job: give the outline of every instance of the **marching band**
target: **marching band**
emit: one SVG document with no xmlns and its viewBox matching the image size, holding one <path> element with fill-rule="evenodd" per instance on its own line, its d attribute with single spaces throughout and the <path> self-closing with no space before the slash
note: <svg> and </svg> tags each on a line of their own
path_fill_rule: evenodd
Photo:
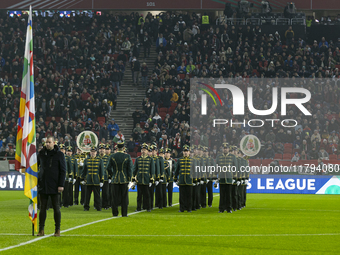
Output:
<svg viewBox="0 0 340 255">
<path fill-rule="evenodd" d="M 192 146 L 184 145 L 182 155 L 177 159 L 171 158 L 171 148 L 158 148 L 156 143 L 149 145 L 145 143 L 141 145 L 141 155 L 133 162 L 129 154 L 125 152 L 124 143 L 117 143 L 112 154 L 110 145 L 101 143 L 98 147 L 99 156 L 97 153 L 97 147 L 93 145 L 89 154 L 83 152 L 77 147 L 76 154 L 72 156 L 72 147 L 60 144 L 59 148 L 65 155 L 67 171 L 65 189 L 62 195 L 61 204 L 66 207 L 79 204 L 79 190 L 81 190 L 80 204 L 84 206 L 84 211 L 89 211 L 91 194 L 94 193 L 94 207 L 97 211 L 112 209 L 112 216 L 118 216 L 118 206 L 121 206 L 121 215 L 127 217 L 129 200 L 128 195 L 128 190 L 137 188 L 137 206 L 136 211 L 146 210 L 150 212 L 155 207 L 161 209 L 173 206 L 173 192 L 174 184 L 179 187 L 179 212 L 192 212 L 212 206 L 213 198 L 213 188 L 219 187 L 219 213 L 225 212 L 230 213 L 242 209 L 246 206 L 247 186 L 249 178 L 249 173 L 240 171 L 241 166 L 245 167 L 249 165 L 247 156 L 244 155 L 240 149 L 227 143 L 223 143 L 223 151 L 214 159 L 210 156 L 208 148 L 200 145 Z M 230 169 L 236 169 L 236 171 L 228 171 L 211 176 L 207 171 L 202 171 L 193 175 L 198 165 L 200 169 L 207 169 L 215 164 Z"/>
</svg>

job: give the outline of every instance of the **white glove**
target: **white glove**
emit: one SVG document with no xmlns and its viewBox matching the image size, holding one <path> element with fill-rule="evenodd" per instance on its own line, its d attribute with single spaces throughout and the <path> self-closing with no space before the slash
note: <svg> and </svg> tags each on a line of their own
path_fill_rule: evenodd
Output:
<svg viewBox="0 0 340 255">
<path fill-rule="evenodd" d="M 72 182 L 72 178 L 69 178 L 68 181 L 71 182 Z"/>
<path fill-rule="evenodd" d="M 249 180 L 245 180 L 245 181 L 246 186 L 249 182 Z"/>
<path fill-rule="evenodd" d="M 200 184 L 203 185 L 204 183 L 203 179 L 202 181 L 201 179 Z"/>
<path fill-rule="evenodd" d="M 76 179 L 73 179 L 73 186 L 76 182 Z"/>
<path fill-rule="evenodd" d="M 167 187 L 169 183 L 167 181 L 166 186 Z"/>
<path fill-rule="evenodd" d="M 100 186 L 101 189 L 103 187 L 103 183 L 101 182 L 99 186 Z"/>
<path fill-rule="evenodd" d="M 240 181 L 237 181 L 237 186 L 238 186 L 242 183 Z"/>
<path fill-rule="evenodd" d="M 159 182 L 162 183 L 163 181 L 163 179 L 160 179 Z"/>
<path fill-rule="evenodd" d="M 111 183 L 111 179 L 108 179 L 108 183 L 110 184 Z"/>
<path fill-rule="evenodd" d="M 193 182 L 193 186 L 196 186 L 195 182 L 194 184 Z"/>
<path fill-rule="evenodd" d="M 82 162 L 80 162 L 79 165 L 82 166 L 85 164 Z"/>
<path fill-rule="evenodd" d="M 232 183 L 232 184 L 236 184 L 234 183 L 236 182 L 233 178 Z"/>
<path fill-rule="evenodd" d="M 85 185 L 85 181 L 81 181 L 81 183 L 80 181 L 81 185 Z"/>
<path fill-rule="evenodd" d="M 179 185 L 179 181 L 177 181 L 176 183 L 177 187 Z"/>
<path fill-rule="evenodd" d="M 156 187 L 159 183 L 159 181 L 155 181 L 155 182 Z"/>
<path fill-rule="evenodd" d="M 208 185 L 209 181 L 208 178 L 206 182 Z"/>
<path fill-rule="evenodd" d="M 152 183 L 149 183 L 149 187 L 153 186 L 152 185 Z"/>
</svg>

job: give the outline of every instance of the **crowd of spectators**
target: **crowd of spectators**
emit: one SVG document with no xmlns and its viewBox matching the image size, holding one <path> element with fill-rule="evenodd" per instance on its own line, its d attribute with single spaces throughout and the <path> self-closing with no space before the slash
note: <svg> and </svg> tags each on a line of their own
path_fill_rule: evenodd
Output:
<svg viewBox="0 0 340 255">
<path fill-rule="evenodd" d="M 282 38 L 273 25 L 271 34 L 263 33 L 260 26 L 202 25 L 200 17 L 194 13 L 182 12 L 168 12 L 155 16 L 150 13 L 144 16 L 137 13 L 125 14 L 111 14 L 103 12 L 102 16 L 89 17 L 85 14 L 69 18 L 33 16 L 34 50 L 37 133 L 38 144 L 46 134 L 56 135 L 59 139 L 73 143 L 78 133 L 85 129 L 97 131 L 100 139 L 125 139 L 122 134 L 105 123 L 115 105 L 125 71 L 130 67 L 135 85 L 139 85 L 139 76 L 143 77 L 142 84 L 146 89 L 141 109 L 133 112 L 134 126 L 131 139 L 127 143 L 130 152 L 138 152 L 138 144 L 145 142 L 156 142 L 160 146 L 172 148 L 174 156 L 179 154 L 184 144 L 196 143 L 211 146 L 214 139 L 220 145 L 223 140 L 236 145 L 244 135 L 250 133 L 256 134 L 263 144 L 260 158 L 271 158 L 282 149 L 282 143 L 292 143 L 292 153 L 297 152 L 299 157 L 326 157 L 337 152 L 339 110 L 338 86 L 340 55 L 340 42 L 329 42 L 324 38 L 316 38 L 311 46 L 304 41 L 304 35 L 294 33 L 294 26 L 288 29 Z M 196 102 L 200 101 L 200 96 L 190 83 L 190 78 L 216 78 L 221 84 L 231 78 L 246 81 L 250 78 L 290 78 L 296 80 L 296 85 L 308 88 L 314 97 L 307 107 L 313 113 L 311 117 L 301 116 L 297 110 L 289 107 L 289 115 L 298 119 L 298 126 L 294 128 L 259 128 L 253 129 L 241 126 L 206 130 L 198 126 L 190 126 L 190 118 L 198 111 Z M 1 125 L 2 151 L 9 149 L 10 133 L 15 137 L 19 103 L 26 21 L 21 17 L 0 17 L 0 66 L 2 99 L 1 104 Z M 271 105 L 271 88 L 281 83 L 258 83 L 254 95 L 257 109 L 269 109 Z M 213 113 L 232 118 L 232 99 L 226 91 L 222 98 L 223 105 L 212 109 Z M 152 68 L 140 60 L 149 56 L 151 45 L 155 45 L 157 57 Z M 198 120 L 207 124 L 212 115 L 208 114 L 206 119 L 201 116 Z M 219 149 L 218 145 L 210 150 L 215 155 Z M 98 122 L 98 117 L 104 118 L 104 123 Z M 328 79 L 317 83 L 317 78 Z M 312 82 L 305 82 L 305 78 L 310 78 Z M 211 17 L 211 24 L 216 24 Z"/>
<path fill-rule="evenodd" d="M 337 158 L 337 152 L 339 128 L 339 89 L 338 85 L 340 57 L 340 39 L 337 43 L 327 42 L 326 37 L 315 39 L 313 45 L 308 45 L 301 34 L 295 35 L 293 27 L 289 27 L 282 38 L 273 25 L 273 34 L 264 34 L 259 26 L 246 26 L 210 25 L 205 30 L 196 14 L 183 13 L 176 15 L 167 13 L 162 16 L 163 26 L 156 40 L 158 57 L 155 61 L 149 86 L 145 93 L 146 97 L 142 103 L 143 109 L 133 113 L 134 125 L 130 151 L 133 151 L 133 142 L 155 142 L 162 146 L 167 146 L 173 148 L 173 155 L 180 153 L 183 144 L 202 144 L 210 147 L 210 153 L 215 157 L 223 141 L 237 146 L 244 135 L 253 134 L 258 136 L 262 145 L 261 152 L 255 157 L 273 159 L 278 155 L 289 154 L 289 160 L 327 158 L 333 154 Z M 224 105 L 213 108 L 205 117 L 201 116 L 199 106 L 201 92 L 197 91 L 195 84 L 190 84 L 190 79 L 214 78 L 220 83 L 228 83 L 228 79 L 240 80 L 239 86 L 245 91 L 250 78 L 268 78 L 270 79 L 256 85 L 254 93 L 254 108 L 259 109 L 270 109 L 272 101 L 271 92 L 272 87 L 288 86 L 281 80 L 289 78 L 294 81 L 291 85 L 306 88 L 312 93 L 312 101 L 305 106 L 313 115 L 304 117 L 297 108 L 289 107 L 287 111 L 289 116 L 299 122 L 295 128 L 280 128 L 276 127 L 250 128 L 247 124 L 224 128 L 207 128 L 212 122 L 212 116 L 227 119 L 233 118 L 232 113 L 233 102 L 230 92 L 225 92 L 221 97 Z M 278 109 L 272 118 L 280 118 Z M 248 120 L 255 116 L 249 114 L 243 118 Z M 290 149 L 285 149 L 285 144 L 291 145 Z M 190 119 L 199 121 L 190 123 Z"/>
</svg>

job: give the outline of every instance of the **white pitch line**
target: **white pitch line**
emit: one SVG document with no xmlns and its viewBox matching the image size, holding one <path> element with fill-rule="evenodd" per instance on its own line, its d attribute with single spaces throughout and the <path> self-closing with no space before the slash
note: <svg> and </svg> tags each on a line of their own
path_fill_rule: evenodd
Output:
<svg viewBox="0 0 340 255">
<path fill-rule="evenodd" d="M 26 242 L 20 243 L 19 244 L 3 248 L 0 249 L 0 252 L 16 248 L 29 244 L 36 242 L 49 237 L 53 236 L 53 234 L 48 234 L 50 235 L 47 235 L 30 240 Z M 102 222 L 109 220 L 120 218 L 123 218 L 121 217 L 109 217 L 111 218 L 107 218 L 84 224 L 71 228 L 61 231 L 61 233 L 63 233 L 77 229 L 88 226 L 94 224 Z M 133 212 L 128 214 L 128 215 L 132 215 L 137 214 L 142 212 L 146 212 L 146 210 L 142 210 L 144 211 Z M 173 204 L 173 206 L 179 205 L 179 203 L 175 203 L 177 204 Z M 219 194 L 215 195 L 213 196 L 219 196 Z"/>
<path fill-rule="evenodd" d="M 47 235 L 30 240 L 26 242 L 20 243 L 19 244 L 3 248 L 0 249 L 0 252 L 16 248 L 29 244 L 36 242 L 49 237 L 53 236 L 55 234 L 50 234 L 48 235 Z M 109 217 L 111 218 L 107 218 L 84 224 L 71 228 L 61 231 L 61 233 L 69 232 L 70 231 L 84 227 L 94 224 L 102 222 L 109 220 L 121 218 L 123 217 Z M 142 210 L 144 211 L 133 212 L 128 214 L 128 215 L 132 215 L 137 214 L 142 212 L 146 212 L 146 210 Z M 179 204 L 179 203 L 172 205 L 175 206 Z M 13 234 L 11 235 L 15 235 L 17 234 Z M 3 235 L 5 234 L 0 234 Z"/>
</svg>

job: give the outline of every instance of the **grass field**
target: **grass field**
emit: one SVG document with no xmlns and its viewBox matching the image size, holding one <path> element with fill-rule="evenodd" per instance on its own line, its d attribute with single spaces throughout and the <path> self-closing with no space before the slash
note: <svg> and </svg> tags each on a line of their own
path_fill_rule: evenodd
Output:
<svg viewBox="0 0 340 255">
<path fill-rule="evenodd" d="M 136 206 L 136 193 L 130 193 L 129 217 L 125 218 L 119 217 L 113 218 L 110 210 L 98 212 L 93 209 L 93 201 L 89 212 L 84 212 L 82 206 L 74 206 L 70 208 L 62 208 L 62 236 L 58 238 L 50 236 L 54 231 L 53 209 L 48 210 L 45 231 L 46 237 L 31 237 L 31 224 L 27 216 L 28 199 L 19 191 L 0 191 L 0 254 L 101 254 L 105 253 L 126 254 L 220 254 L 228 252 L 235 254 L 338 254 L 340 249 L 340 200 L 338 195 L 315 195 L 249 194 L 246 208 L 231 214 L 218 214 L 218 194 L 214 198 L 213 207 L 199 210 L 191 213 L 178 213 L 179 205 L 161 210 L 156 209 L 150 213 L 144 212 L 134 213 Z M 178 194 L 174 194 L 174 204 L 178 202 Z M 3 249 L 15 245 L 19 246 L 8 250 Z"/>
</svg>

